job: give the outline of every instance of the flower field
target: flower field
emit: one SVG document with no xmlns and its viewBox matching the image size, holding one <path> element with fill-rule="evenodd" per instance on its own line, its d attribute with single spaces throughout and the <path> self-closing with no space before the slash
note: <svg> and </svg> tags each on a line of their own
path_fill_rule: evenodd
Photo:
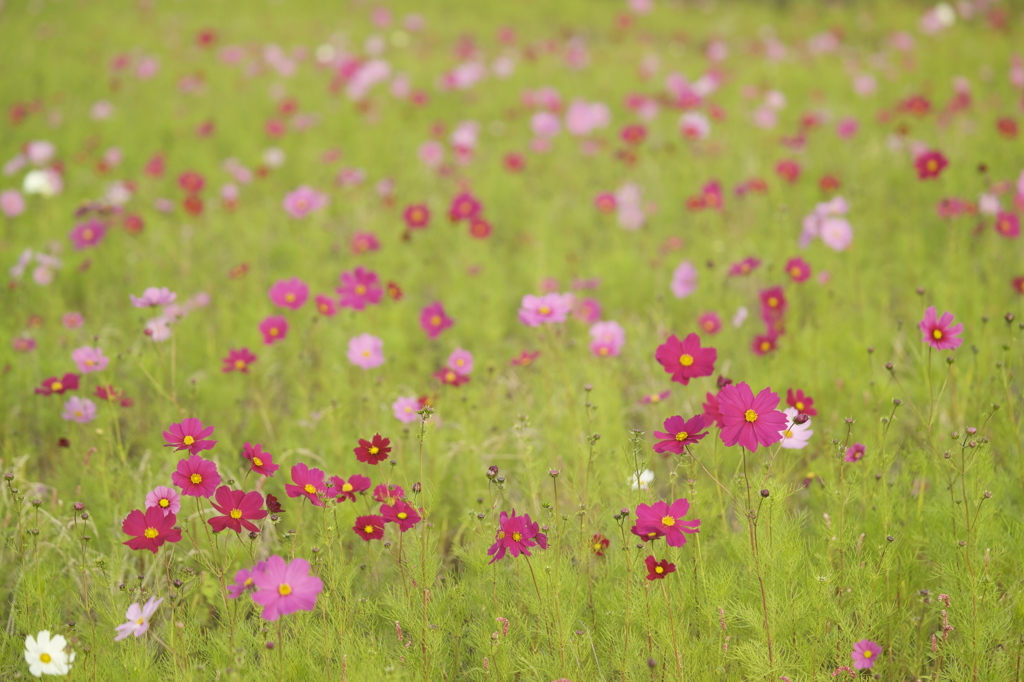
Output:
<svg viewBox="0 0 1024 682">
<path fill-rule="evenodd" d="M 230 2 L 0 0 L 0 263 L 6 276 L 0 306 L 0 680 L 62 675 L 75 680 L 394 680 L 641 681 L 1020 680 L 1024 651 L 1024 460 L 1024 248 L 1024 10 L 1017 2 L 586 0 L 456 3 L 449 0 Z"/>
</svg>

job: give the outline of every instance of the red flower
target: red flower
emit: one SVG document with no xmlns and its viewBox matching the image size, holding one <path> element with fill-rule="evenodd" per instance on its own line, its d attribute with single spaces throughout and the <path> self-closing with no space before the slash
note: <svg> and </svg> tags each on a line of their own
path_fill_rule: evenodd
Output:
<svg viewBox="0 0 1024 682">
<path fill-rule="evenodd" d="M 714 364 L 717 358 L 717 351 L 713 348 L 701 348 L 698 334 L 690 333 L 682 342 L 673 334 L 656 350 L 655 358 L 663 367 L 666 372 L 672 374 L 672 381 L 687 385 L 691 378 L 710 376 L 714 370 Z"/>
<path fill-rule="evenodd" d="M 169 513 L 165 514 L 161 507 L 155 506 L 147 509 L 144 514 L 141 510 L 134 510 L 129 513 L 122 523 L 122 531 L 133 538 L 123 543 L 134 550 L 147 549 L 155 554 L 160 546 L 165 542 L 179 542 L 182 537 L 180 529 L 174 528 L 177 520 L 175 514 Z"/>
<path fill-rule="evenodd" d="M 530 352 L 526 351 L 522 351 L 519 356 L 516 357 L 511 360 L 511 364 L 517 366 L 527 366 L 533 363 L 540 355 L 540 351 Z"/>
<path fill-rule="evenodd" d="M 809 416 L 817 416 L 818 412 L 813 406 L 814 400 L 811 396 L 807 395 L 800 389 L 795 390 L 791 388 L 787 390 L 787 405 L 796 409 L 798 413 L 805 414 Z"/>
<path fill-rule="evenodd" d="M 492 234 L 492 227 L 490 223 L 481 217 L 478 216 L 471 219 L 469 229 L 470 236 L 477 239 L 486 239 Z"/>
<path fill-rule="evenodd" d="M 1016 238 L 1021 234 L 1020 221 L 1017 215 L 1008 212 L 1000 211 L 997 215 L 995 221 L 995 230 L 1002 236 L 1008 238 Z"/>
<path fill-rule="evenodd" d="M 778 163 L 776 167 L 776 174 L 788 182 L 793 183 L 799 178 L 801 171 L 799 164 L 795 161 L 791 160 L 785 160 Z"/>
<path fill-rule="evenodd" d="M 532 557 L 529 547 L 539 546 L 543 549 L 547 549 L 547 536 L 539 531 L 539 524 L 532 521 L 528 514 L 517 516 L 513 508 L 512 514 L 502 511 L 499 516 L 499 529 L 496 534 L 495 542 L 489 549 L 487 553 L 493 556 L 489 564 L 502 559 L 508 552 L 513 557 L 517 557 L 521 554 Z"/>
<path fill-rule="evenodd" d="M 211 505 L 222 515 L 211 517 L 208 521 L 215 533 L 230 528 L 240 534 L 243 527 L 251 532 L 259 532 L 259 528 L 250 521 L 266 518 L 268 512 L 262 509 L 263 497 L 256 490 L 246 493 L 241 490 L 232 490 L 227 486 L 220 486 L 216 492 L 216 501 Z"/>
<path fill-rule="evenodd" d="M 72 390 L 77 390 L 79 387 L 79 375 L 72 373 L 66 373 L 62 378 L 50 377 L 43 380 L 40 386 L 35 389 L 35 393 L 45 396 L 53 394 L 62 394 L 67 391 Z"/>
<path fill-rule="evenodd" d="M 751 257 L 745 259 L 731 265 L 727 275 L 732 276 L 740 276 L 749 274 L 761 264 L 761 260 Z"/>
<path fill-rule="evenodd" d="M 403 294 L 401 289 L 398 284 L 390 280 L 387 285 L 387 294 L 392 300 L 397 301 L 401 299 Z"/>
<path fill-rule="evenodd" d="M 133 400 L 129 398 L 121 391 L 111 385 L 103 386 L 97 386 L 95 396 L 103 400 L 114 401 L 119 401 L 122 407 L 129 407 L 133 405 Z"/>
<path fill-rule="evenodd" d="M 676 568 L 674 564 L 669 563 L 667 559 L 658 562 L 653 555 L 648 555 L 645 560 L 648 571 L 647 579 L 651 581 L 658 579 L 663 579 L 670 573 L 675 572 Z"/>
<path fill-rule="evenodd" d="M 445 367 L 435 372 L 433 376 L 441 381 L 443 384 L 456 387 L 466 383 L 470 381 L 470 377 L 447 367 Z"/>
<path fill-rule="evenodd" d="M 785 269 L 794 282 L 799 283 L 803 282 L 810 278 L 811 274 L 811 268 L 809 264 L 801 258 L 795 257 L 786 262 Z"/>
<path fill-rule="evenodd" d="M 269 493 L 266 497 L 266 505 L 269 512 L 273 514 L 280 514 L 284 513 L 283 507 L 281 506 L 277 497 Z"/>
<path fill-rule="evenodd" d="M 1020 294 L 1024 295 L 1024 276 L 1019 277 L 1015 277 L 1012 281 L 1011 279 L 1011 284 L 1016 292 Z"/>
<path fill-rule="evenodd" d="M 608 538 L 600 534 L 596 534 L 592 536 L 591 544 L 591 548 L 596 556 L 604 556 L 604 550 L 608 548 L 610 543 Z"/>
<path fill-rule="evenodd" d="M 713 423 L 720 429 L 724 427 L 724 423 L 718 401 L 717 394 L 706 393 L 706 398 L 702 406 L 704 410 L 705 423 L 706 427 Z"/>
<path fill-rule="evenodd" d="M 686 543 L 685 534 L 699 533 L 700 519 L 684 520 L 689 510 L 689 503 L 687 499 L 681 497 L 670 504 L 664 501 L 658 501 L 651 505 L 640 503 L 636 509 L 636 522 L 631 531 L 641 537 L 646 536 L 651 539 L 664 536 L 668 545 L 672 547 L 681 547 Z"/>
<path fill-rule="evenodd" d="M 384 526 L 385 522 L 383 517 L 378 515 L 365 515 L 357 517 L 353 529 L 363 540 L 368 541 L 375 539 L 382 539 L 384 532 Z"/>
<path fill-rule="evenodd" d="M 755 336 L 752 345 L 753 352 L 758 355 L 765 355 L 776 350 L 777 348 L 778 335 L 775 331 L 770 329 L 766 334 Z"/>
<path fill-rule="evenodd" d="M 393 505 L 383 504 L 381 508 L 381 514 L 385 522 L 395 523 L 403 533 L 412 528 L 421 520 L 421 517 L 413 507 L 406 502 L 398 499 Z"/>
<path fill-rule="evenodd" d="M 761 312 L 762 318 L 770 328 L 775 328 L 781 320 L 788 306 L 783 289 L 778 286 L 760 291 Z"/>
<path fill-rule="evenodd" d="M 377 432 L 370 441 L 363 439 L 359 439 L 359 446 L 353 449 L 358 461 L 369 464 L 376 465 L 388 459 L 388 456 L 392 449 L 390 446 L 390 439 L 381 437 Z"/>
</svg>

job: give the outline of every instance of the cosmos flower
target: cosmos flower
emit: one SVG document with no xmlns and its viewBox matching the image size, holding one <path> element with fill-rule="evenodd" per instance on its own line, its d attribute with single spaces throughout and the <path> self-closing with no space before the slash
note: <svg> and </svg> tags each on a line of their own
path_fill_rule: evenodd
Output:
<svg viewBox="0 0 1024 682">
<path fill-rule="evenodd" d="M 207 519 L 215 534 L 229 528 L 239 534 L 243 528 L 251 532 L 259 532 L 259 528 L 252 521 L 265 518 L 268 512 L 262 508 L 264 500 L 262 495 L 255 491 L 245 492 L 241 490 L 232 490 L 226 485 L 218 488 L 215 495 L 215 501 L 210 504 L 221 514 Z"/>
<path fill-rule="evenodd" d="M 669 574 L 676 571 L 676 566 L 664 558 L 661 562 L 657 561 L 653 555 L 648 555 L 644 561 L 648 571 L 647 580 L 651 581 L 659 579 L 663 579 Z"/>
<path fill-rule="evenodd" d="M 453 326 L 453 320 L 447 316 L 441 303 L 435 302 L 422 309 L 420 316 L 420 326 L 426 333 L 430 339 L 436 338 L 440 333 Z"/>
<path fill-rule="evenodd" d="M 323 582 L 319 577 L 310 575 L 310 563 L 301 557 L 286 563 L 282 557 L 275 554 L 266 560 L 260 570 L 252 570 L 251 578 L 257 589 L 252 595 L 252 599 L 263 606 L 262 617 L 269 621 L 275 621 L 282 615 L 286 615 L 300 610 L 311 611 L 315 608 L 316 598 L 323 590 Z"/>
<path fill-rule="evenodd" d="M 654 438 L 662 439 L 652 447 L 656 453 L 669 453 L 682 454 L 686 445 L 695 444 L 707 435 L 707 431 L 702 431 L 705 425 L 705 421 L 702 415 L 695 416 L 687 420 L 678 415 L 667 418 L 664 422 L 665 432 L 657 431 L 653 432 Z"/>
<path fill-rule="evenodd" d="M 664 501 L 658 501 L 651 505 L 640 503 L 636 509 L 636 522 L 633 528 L 633 533 L 641 536 L 648 535 L 653 532 L 659 536 L 664 536 L 669 546 L 680 547 L 686 543 L 685 534 L 699 533 L 700 519 L 684 520 L 689 510 L 689 501 L 684 498 L 675 501 L 670 504 Z"/>
<path fill-rule="evenodd" d="M 381 515 L 386 523 L 392 523 L 396 524 L 402 534 L 414 527 L 421 519 L 415 508 L 403 500 L 397 500 L 393 505 L 383 504 L 381 508 Z"/>
<path fill-rule="evenodd" d="M 61 377 L 49 377 L 43 380 L 40 386 L 35 389 L 35 393 L 40 395 L 47 396 L 54 394 L 62 394 L 67 391 L 76 390 L 79 388 L 79 375 L 72 373 L 66 373 Z"/>
<path fill-rule="evenodd" d="M 380 539 L 383 537 L 385 521 L 383 517 L 379 515 L 365 515 L 357 517 L 353 529 L 364 541 L 369 541 L 373 539 Z"/>
<path fill-rule="evenodd" d="M 385 362 L 382 349 L 383 341 L 377 337 L 365 333 L 355 337 L 349 341 L 347 353 L 347 357 L 351 363 L 365 370 L 380 366 Z"/>
<path fill-rule="evenodd" d="M 856 669 L 863 669 L 872 668 L 882 652 L 882 648 L 874 641 L 865 639 L 855 643 L 851 655 Z"/>
<path fill-rule="evenodd" d="M 418 397 L 413 396 L 407 397 L 399 397 L 392 405 L 393 415 L 400 421 L 404 423 L 412 423 L 418 421 L 420 417 L 417 414 L 421 407 Z"/>
<path fill-rule="evenodd" d="M 172 472 L 172 483 L 182 489 L 182 495 L 208 498 L 213 495 L 221 480 L 220 476 L 214 463 L 194 454 L 187 459 L 183 459 L 179 461 L 176 471 Z"/>
<path fill-rule="evenodd" d="M 158 486 L 146 495 L 145 502 L 147 510 L 151 508 L 157 508 L 161 510 L 165 516 L 169 514 L 177 514 L 181 509 L 180 497 L 177 492 L 171 488 L 164 486 Z"/>
<path fill-rule="evenodd" d="M 271 453 L 262 450 L 262 446 L 259 444 L 252 445 L 247 441 L 243 447 L 243 457 L 250 462 L 251 470 L 264 476 L 272 477 L 276 471 L 280 468 L 279 465 L 273 463 Z"/>
<path fill-rule="evenodd" d="M 340 503 L 346 500 L 354 502 L 356 501 L 355 493 L 362 492 L 368 490 L 371 484 L 371 480 L 368 477 L 356 474 L 346 479 L 336 476 L 331 477 L 332 486 L 331 491 L 335 496 L 335 502 Z"/>
<path fill-rule="evenodd" d="M 339 277 L 342 286 L 335 289 L 339 296 L 339 306 L 343 308 L 350 308 L 356 310 L 363 310 L 369 305 L 378 304 L 382 298 L 384 292 L 377 274 L 360 266 L 351 271 L 343 272 Z"/>
<path fill-rule="evenodd" d="M 963 324 L 953 325 L 954 316 L 947 311 L 937 320 L 935 306 L 930 306 L 926 311 L 923 319 L 919 324 L 919 328 L 922 333 L 922 341 L 937 350 L 951 350 L 960 347 L 964 341 L 959 336 L 963 330 Z"/>
<path fill-rule="evenodd" d="M 288 324 L 286 319 L 281 316 L 268 316 L 259 324 L 259 330 L 263 335 L 265 344 L 269 345 L 282 340 L 286 337 L 288 330 Z"/>
<path fill-rule="evenodd" d="M 844 455 L 844 461 L 849 462 L 857 462 L 865 456 L 866 449 L 864 445 L 859 443 L 854 443 L 854 444 L 846 448 Z"/>
<path fill-rule="evenodd" d="M 24 655 L 30 674 L 38 678 L 44 675 L 64 676 L 68 674 L 75 659 L 75 652 L 66 653 L 67 641 L 62 635 L 51 635 L 48 630 L 42 630 L 34 638 L 31 634 L 26 636 Z"/>
<path fill-rule="evenodd" d="M 388 456 L 392 449 L 390 445 L 390 440 L 377 433 L 373 436 L 371 440 L 360 439 L 357 447 L 353 450 L 358 461 L 369 464 L 376 465 L 388 459 Z"/>
<path fill-rule="evenodd" d="M 152 615 L 162 602 L 163 598 L 156 599 L 155 595 L 150 597 L 142 607 L 137 603 L 132 603 L 127 610 L 126 615 L 127 622 L 115 628 L 118 634 L 113 641 L 120 641 L 131 635 L 138 638 L 147 632 Z"/>
<path fill-rule="evenodd" d="M 162 434 L 166 441 L 164 447 L 174 447 L 174 451 L 188 450 L 190 454 L 195 455 L 202 451 L 209 450 L 213 448 L 217 441 L 205 440 L 214 430 L 213 426 L 204 428 L 202 422 L 195 418 L 186 418 L 180 423 L 173 424 Z"/>
<path fill-rule="evenodd" d="M 248 348 L 242 348 L 240 349 L 231 349 L 226 357 L 222 359 L 223 365 L 222 372 L 227 373 L 235 371 L 244 373 L 248 373 L 250 365 L 257 360 L 257 356 L 250 352 Z"/>
<path fill-rule="evenodd" d="M 801 424 L 795 424 L 794 419 L 799 413 L 797 409 L 792 407 L 788 407 L 783 411 L 787 418 L 786 428 L 781 431 L 782 439 L 780 444 L 783 449 L 802 449 L 807 446 L 810 438 L 814 433 L 811 429 L 811 421 L 808 417 L 807 421 Z"/>
<path fill-rule="evenodd" d="M 63 419 L 80 423 L 90 423 L 96 416 L 96 405 L 90 400 L 73 395 L 64 405 Z"/>
<path fill-rule="evenodd" d="M 661 345 L 656 349 L 655 358 L 663 367 L 666 372 L 672 375 L 672 381 L 687 385 L 691 378 L 710 376 L 714 370 L 714 364 L 717 358 L 717 351 L 713 348 L 702 348 L 698 334 L 690 333 L 682 342 L 673 334 Z"/>
<path fill-rule="evenodd" d="M 122 531 L 132 538 L 122 543 L 134 550 L 147 549 L 156 554 L 159 547 L 166 542 L 178 542 L 182 539 L 181 530 L 175 527 L 177 520 L 176 515 L 172 513 L 166 513 L 158 507 L 149 507 L 144 513 L 139 510 L 134 510 L 129 513 L 122 523 Z"/>
<path fill-rule="evenodd" d="M 150 287 L 145 289 L 141 297 L 129 296 L 133 306 L 137 308 L 141 308 L 168 305 L 176 300 L 176 294 L 165 287 L 161 288 L 154 287 Z"/>
<path fill-rule="evenodd" d="M 104 356 L 101 349 L 97 347 L 96 348 L 84 346 L 74 350 L 71 355 L 72 362 L 75 362 L 80 372 L 84 374 L 101 371 L 107 367 L 109 363 L 109 359 Z"/>
<path fill-rule="evenodd" d="M 278 306 L 296 310 L 302 307 L 308 297 L 309 291 L 309 287 L 300 278 L 290 278 L 292 279 L 278 281 L 269 289 L 268 294 L 272 304 Z"/>
<path fill-rule="evenodd" d="M 315 506 L 324 506 L 321 497 L 329 497 L 326 485 L 324 472 L 316 468 L 311 469 L 304 463 L 300 462 L 291 468 L 291 476 L 294 483 L 285 485 L 285 489 L 288 496 L 293 498 L 301 496 L 305 497 Z"/>
<path fill-rule="evenodd" d="M 768 388 L 764 389 L 755 397 L 748 384 L 742 382 L 738 384 L 726 386 L 720 390 L 717 397 L 724 425 L 721 434 L 722 441 L 728 446 L 739 445 L 753 452 L 761 445 L 766 447 L 780 441 L 787 422 L 786 415 L 776 409 L 780 398 Z"/>
<path fill-rule="evenodd" d="M 499 516 L 499 529 L 496 534 L 495 542 L 489 549 L 487 553 L 493 557 L 489 563 L 494 563 L 509 554 L 513 557 L 517 557 L 521 554 L 531 556 L 530 547 L 539 546 L 545 550 L 547 546 L 547 536 L 539 531 L 539 524 L 531 520 L 528 514 L 516 515 L 514 508 L 511 515 L 503 510 Z"/>
</svg>

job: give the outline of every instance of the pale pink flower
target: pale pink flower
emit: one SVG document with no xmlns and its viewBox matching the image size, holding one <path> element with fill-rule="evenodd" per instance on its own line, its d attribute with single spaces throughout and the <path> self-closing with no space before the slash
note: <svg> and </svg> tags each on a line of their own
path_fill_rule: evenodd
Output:
<svg viewBox="0 0 1024 682">
<path fill-rule="evenodd" d="M 671 285 L 671 290 L 674 296 L 678 298 L 684 298 L 690 295 L 696 290 L 698 273 L 694 265 L 688 261 L 684 261 L 677 266 L 673 273 Z"/>
<path fill-rule="evenodd" d="M 449 356 L 445 365 L 462 375 L 468 375 L 473 371 L 474 362 L 473 355 L 468 351 L 457 347 Z"/>
<path fill-rule="evenodd" d="M 96 406 L 91 400 L 74 396 L 69 399 L 64 405 L 63 419 L 80 423 L 87 423 L 92 421 L 96 415 Z"/>
<path fill-rule="evenodd" d="M 0 211 L 8 218 L 13 218 L 22 214 L 25 210 L 26 204 L 23 196 L 16 190 L 11 189 L 0 193 Z"/>
<path fill-rule="evenodd" d="M 348 345 L 347 357 L 351 363 L 365 370 L 379 366 L 385 362 L 382 350 L 383 341 L 377 337 L 365 333 L 351 339 Z"/>
<path fill-rule="evenodd" d="M 290 216 L 294 218 L 302 218 L 315 211 L 319 211 L 327 205 L 327 195 L 318 192 L 309 186 L 304 185 L 285 196 L 283 203 L 283 207 Z"/>
<path fill-rule="evenodd" d="M 614 321 L 604 321 L 594 324 L 589 331 L 591 338 L 590 350 L 595 356 L 602 357 L 619 355 L 625 340 L 624 331 L 620 324 Z"/>
<path fill-rule="evenodd" d="M 84 374 L 101 371 L 107 367 L 109 363 L 109 359 L 103 355 L 102 349 L 84 346 L 74 350 L 71 355 L 72 362 L 75 362 L 80 372 Z"/>
<path fill-rule="evenodd" d="M 160 305 L 167 305 L 176 301 L 176 293 L 172 292 L 167 288 L 147 287 L 140 298 L 130 294 L 130 299 L 134 307 L 141 308 L 152 307 Z"/>
<path fill-rule="evenodd" d="M 392 405 L 393 415 L 400 421 L 404 423 L 412 423 L 418 421 L 420 417 L 417 413 L 421 408 L 420 400 L 413 395 L 412 397 L 399 397 Z"/>
</svg>

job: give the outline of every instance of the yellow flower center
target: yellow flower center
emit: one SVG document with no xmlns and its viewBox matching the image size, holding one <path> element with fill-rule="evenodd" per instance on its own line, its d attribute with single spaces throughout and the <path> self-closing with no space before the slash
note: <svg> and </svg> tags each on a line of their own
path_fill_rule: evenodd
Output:
<svg viewBox="0 0 1024 682">
<path fill-rule="evenodd" d="M 190 435 L 186 435 L 183 439 L 183 444 L 188 445 L 192 445 L 195 441 L 194 437 Z"/>
<path fill-rule="evenodd" d="M 59 391 L 63 389 L 63 384 L 59 381 L 54 381 L 51 385 L 51 390 L 54 391 Z"/>
<path fill-rule="evenodd" d="M 435 315 L 430 318 L 430 324 L 433 326 L 438 326 L 441 324 L 441 320 L 440 316 L 436 315 Z"/>
<path fill-rule="evenodd" d="M 935 172 L 938 167 L 938 162 L 934 159 L 929 159 L 926 163 L 926 169 L 930 172 Z"/>
<path fill-rule="evenodd" d="M 371 354 L 370 351 L 366 350 L 367 351 L 363 351 L 363 357 L 370 357 Z"/>
<path fill-rule="evenodd" d="M 682 431 L 675 435 L 675 440 L 681 442 L 686 440 L 689 436 L 688 432 Z"/>
<path fill-rule="evenodd" d="M 662 566 L 659 565 L 655 567 L 654 572 L 658 574 L 663 574 L 665 569 Z"/>
<path fill-rule="evenodd" d="M 603 356 L 605 356 L 609 354 L 609 350 L 606 346 L 602 346 L 599 350 L 599 354 Z"/>
<path fill-rule="evenodd" d="M 662 524 L 666 526 L 672 527 L 676 523 L 676 519 L 671 516 L 666 516 L 661 519 Z"/>
<path fill-rule="evenodd" d="M 792 431 L 788 429 L 786 429 L 783 433 L 784 437 L 787 438 L 791 438 L 793 435 Z"/>
<path fill-rule="evenodd" d="M 803 412 L 804 408 L 804 403 L 799 401 L 795 403 L 795 407 L 796 407 L 798 411 Z"/>
<path fill-rule="evenodd" d="M 169 499 L 163 498 L 158 501 L 158 505 L 162 508 L 168 508 L 170 505 Z"/>
<path fill-rule="evenodd" d="M 82 234 L 83 238 L 87 241 L 92 239 L 94 235 L 94 232 L 90 229 L 85 229 Z"/>
<path fill-rule="evenodd" d="M 603 543 L 598 542 L 593 545 L 593 549 L 596 551 L 601 551 L 603 547 Z"/>
<path fill-rule="evenodd" d="M 661 398 L 659 394 L 652 394 L 650 397 L 650 402 L 652 403 L 656 403 L 660 402 Z"/>
<path fill-rule="evenodd" d="M 52 659 L 51 660 L 51 656 L 47 653 L 42 653 L 40 656 L 40 661 L 43 663 L 50 663 Z"/>
<path fill-rule="evenodd" d="M 327 304 L 325 303 L 321 303 L 319 307 L 320 311 L 325 313 L 328 312 L 329 308 Z"/>
<path fill-rule="evenodd" d="M 772 345 L 770 341 L 765 340 L 761 342 L 760 347 L 761 351 L 767 351 L 771 349 Z"/>
<path fill-rule="evenodd" d="M 259 467 L 263 466 L 263 461 L 258 457 L 253 457 L 252 462 L 255 466 Z"/>
<path fill-rule="evenodd" d="M 550 307 L 546 306 L 541 306 L 538 311 L 541 315 L 548 315 L 552 312 Z"/>
<path fill-rule="evenodd" d="M 400 519 L 400 520 L 404 520 L 408 518 L 408 514 L 404 512 L 399 512 L 396 517 Z"/>
<path fill-rule="evenodd" d="M 863 657 L 866 658 L 870 659 L 873 655 L 874 652 L 870 650 L 867 650 L 863 652 Z"/>
<path fill-rule="evenodd" d="M 306 484 L 304 487 L 304 491 L 309 494 L 315 494 L 316 492 L 316 488 L 311 484 Z"/>
<path fill-rule="evenodd" d="M 144 618 L 140 618 L 136 620 L 136 624 L 139 625 L 145 624 L 143 623 L 145 622 Z"/>
<path fill-rule="evenodd" d="M 289 293 L 285 295 L 285 300 L 288 302 L 293 302 L 297 299 L 296 298 L 295 294 L 291 293 Z"/>
<path fill-rule="evenodd" d="M 513 541 L 519 542 L 522 539 L 522 537 L 521 533 L 517 532 L 513 532 L 512 537 Z"/>
<path fill-rule="evenodd" d="M 86 360 L 85 363 L 87 366 L 91 366 L 97 364 L 95 361 L 91 360 Z"/>
<path fill-rule="evenodd" d="M 683 366 L 688 367 L 694 364 L 694 359 L 692 355 L 688 354 L 682 354 L 679 359 L 679 363 Z"/>
<path fill-rule="evenodd" d="M 937 329 L 935 329 L 932 333 L 933 337 L 937 340 L 939 340 L 943 338 L 943 334 L 941 330 Z"/>
<path fill-rule="evenodd" d="M 281 596 L 286 596 L 292 594 L 292 589 L 289 584 L 283 583 L 279 586 L 278 591 Z"/>
<path fill-rule="evenodd" d="M 376 446 L 372 446 L 367 450 L 370 454 L 374 455 L 378 454 L 379 450 L 380 449 Z"/>
<path fill-rule="evenodd" d="M 200 484 L 203 480 L 202 475 L 198 473 L 194 473 L 190 475 L 190 482 L 193 484 Z"/>
<path fill-rule="evenodd" d="M 375 528 L 371 525 L 368 525 L 364 526 L 364 532 L 368 534 L 369 534 L 373 533 L 374 529 Z"/>
<path fill-rule="evenodd" d="M 497 534 L 497 539 L 501 540 L 505 538 L 507 534 L 503 531 L 499 531 Z"/>
<path fill-rule="evenodd" d="M 456 378 L 456 374 L 452 371 L 448 371 L 445 375 L 445 381 L 450 382 L 454 382 Z"/>
<path fill-rule="evenodd" d="M 758 414 L 752 409 L 748 409 L 744 414 L 744 418 L 746 422 L 751 423 L 755 422 L 758 418 Z"/>
<path fill-rule="evenodd" d="M 279 332 L 278 328 L 274 327 L 269 330 L 270 336 L 276 336 L 280 333 Z"/>
<path fill-rule="evenodd" d="M 144 537 L 151 539 L 156 538 L 159 534 L 158 530 L 154 528 L 150 527 L 144 530 Z"/>
<path fill-rule="evenodd" d="M 778 306 L 779 302 L 777 298 L 773 297 L 770 297 L 767 302 L 769 306 L 773 308 Z"/>
<path fill-rule="evenodd" d="M 801 275 L 801 269 L 795 266 L 790 269 L 790 273 L 793 277 L 797 277 Z"/>
<path fill-rule="evenodd" d="M 362 285 L 358 285 L 355 287 L 355 291 L 358 295 L 362 295 L 366 293 L 366 287 Z"/>
<path fill-rule="evenodd" d="M 239 509 L 232 509 L 229 514 L 229 516 L 233 519 L 238 519 L 242 518 L 242 511 Z"/>
<path fill-rule="evenodd" d="M 354 488 L 352 484 L 350 483 L 344 483 L 341 488 L 343 492 L 351 492 Z"/>
<path fill-rule="evenodd" d="M 652 538 L 657 537 L 658 533 L 655 531 L 650 531 L 648 534 L 648 538 Z"/>
<path fill-rule="evenodd" d="M 234 365 L 236 369 L 244 369 L 247 363 L 243 360 L 239 359 L 235 361 Z"/>
</svg>

